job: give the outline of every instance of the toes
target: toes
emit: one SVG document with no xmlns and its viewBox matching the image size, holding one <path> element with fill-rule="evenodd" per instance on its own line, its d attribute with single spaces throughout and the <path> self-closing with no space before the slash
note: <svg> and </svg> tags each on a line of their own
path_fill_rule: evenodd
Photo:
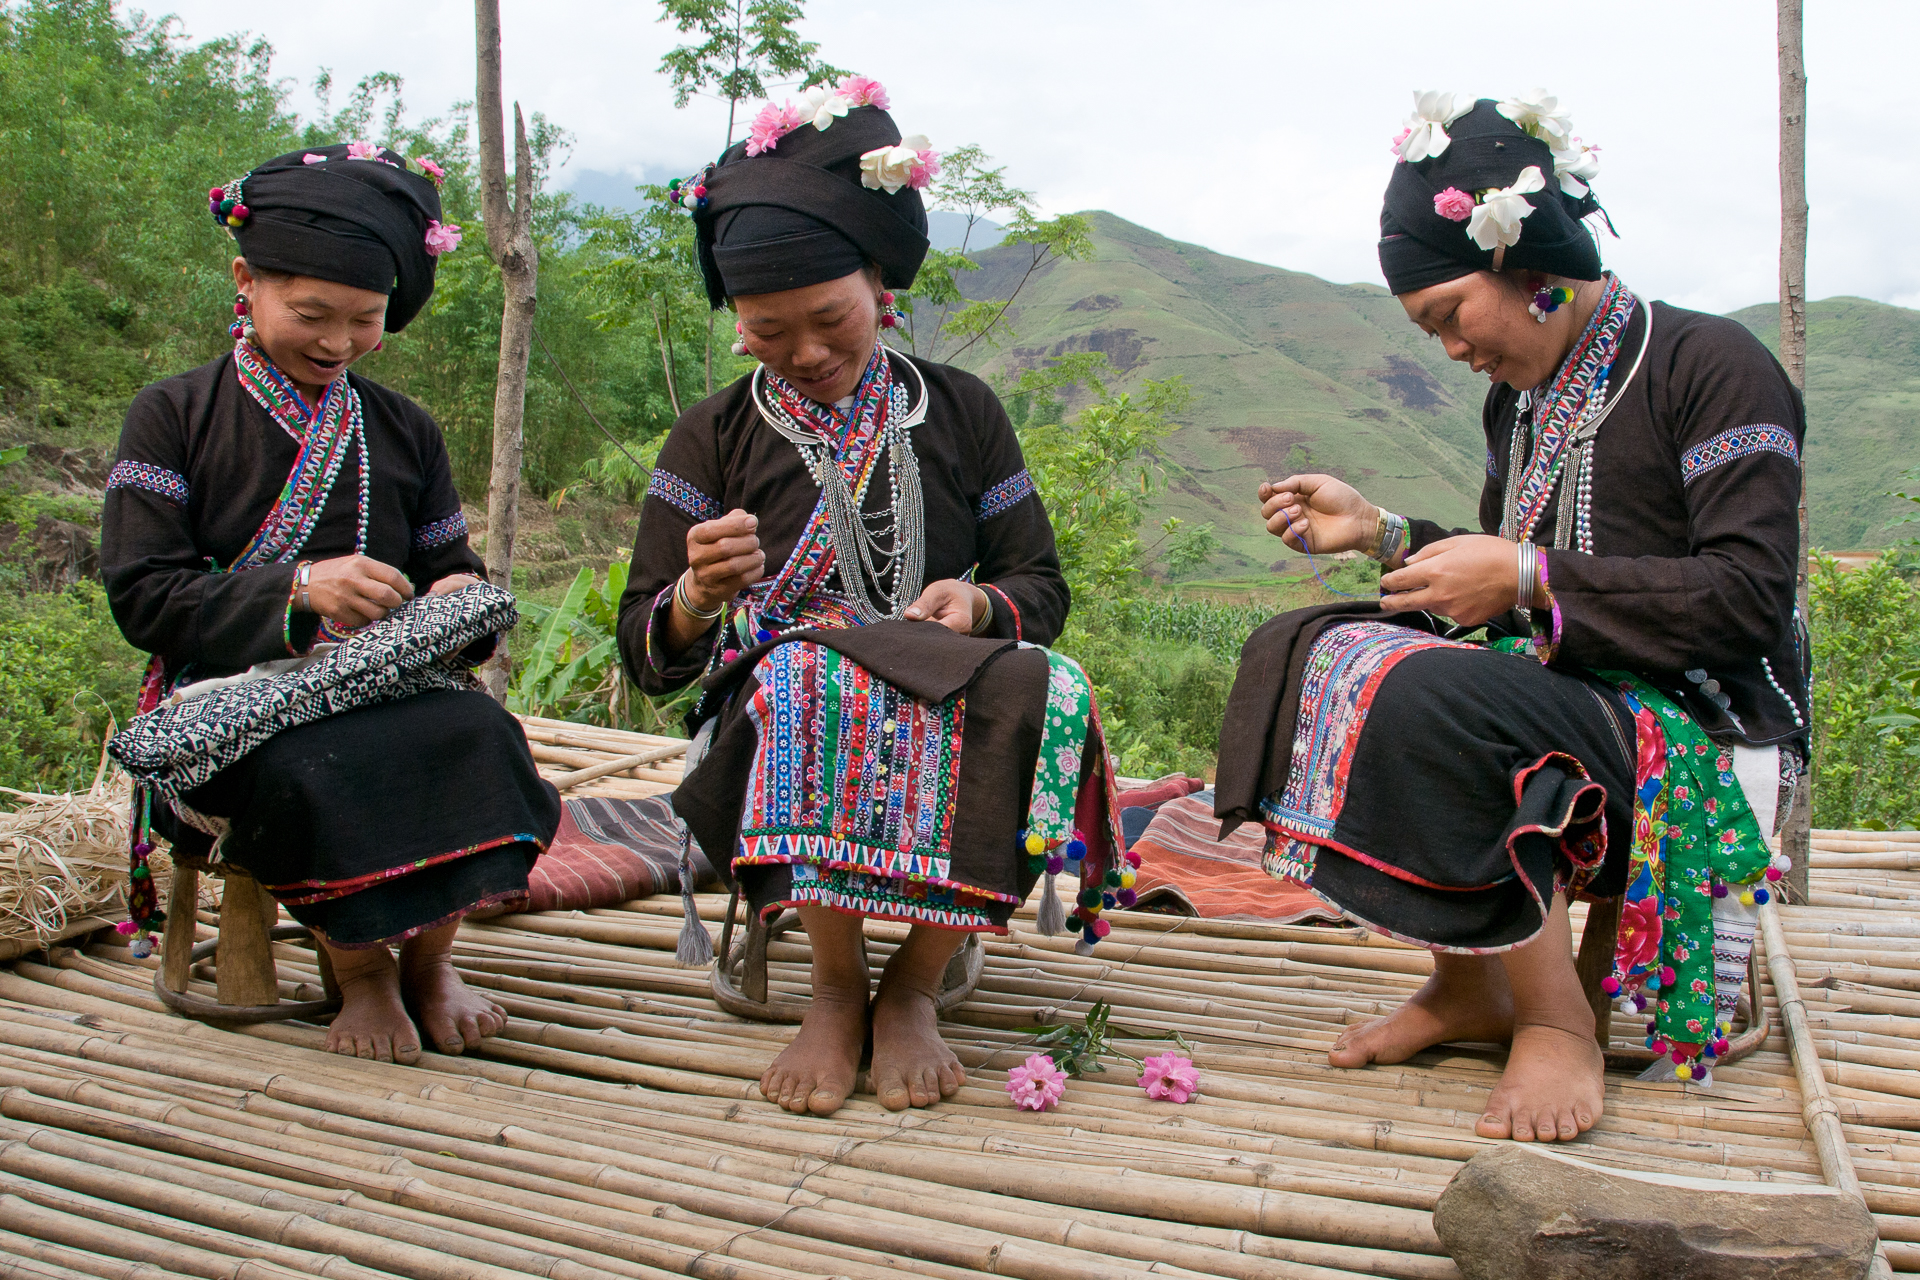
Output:
<svg viewBox="0 0 1920 1280">
<path fill-rule="evenodd" d="M 374 1040 L 367 1036 L 356 1036 L 354 1040 L 354 1054 L 361 1059 L 373 1059 L 375 1055 L 375 1049 Z"/>
<path fill-rule="evenodd" d="M 1480 1136 L 1492 1139 L 1505 1139 L 1517 1136 L 1506 1113 L 1490 1109 L 1480 1119 L 1476 1124 L 1476 1133 Z"/>
<path fill-rule="evenodd" d="M 944 1065 L 939 1074 L 939 1091 L 942 1098 L 952 1097 L 965 1082 L 966 1075 L 963 1067 L 956 1061 Z"/>
<path fill-rule="evenodd" d="M 837 1111 L 845 1101 L 845 1094 L 824 1084 L 815 1088 L 807 1097 L 804 1109 L 820 1116 L 830 1115 Z"/>
<path fill-rule="evenodd" d="M 415 1065 L 423 1054 L 418 1038 L 409 1038 L 396 1038 L 392 1043 L 393 1060 L 405 1065 Z"/>
<path fill-rule="evenodd" d="M 376 1034 L 372 1039 L 373 1058 L 378 1061 L 389 1063 L 393 1061 L 393 1047 L 392 1036 L 385 1034 Z"/>
<path fill-rule="evenodd" d="M 1560 1141 L 1567 1141 L 1576 1138 L 1581 1131 L 1571 1110 L 1564 1110 L 1557 1115 L 1557 1134 Z"/>
<path fill-rule="evenodd" d="M 478 1048 L 482 1038 L 478 1017 L 474 1014 L 467 1014 L 460 1017 L 458 1033 L 464 1048 Z"/>
<path fill-rule="evenodd" d="M 931 1105 L 940 1098 L 938 1081 L 933 1068 L 923 1068 L 916 1073 L 910 1091 L 914 1107 L 922 1107 Z"/>
<path fill-rule="evenodd" d="M 875 1081 L 875 1092 L 882 1105 L 893 1112 L 903 1110 L 914 1104 L 912 1092 L 906 1080 L 896 1074 L 890 1073 L 883 1078 Z"/>
</svg>

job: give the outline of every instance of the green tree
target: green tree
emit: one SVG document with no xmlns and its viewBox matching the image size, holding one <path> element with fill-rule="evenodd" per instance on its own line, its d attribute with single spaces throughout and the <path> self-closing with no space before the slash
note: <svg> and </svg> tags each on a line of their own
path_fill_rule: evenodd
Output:
<svg viewBox="0 0 1920 1280">
<path fill-rule="evenodd" d="M 793 27 L 804 17 L 804 6 L 794 0 L 661 0 L 662 22 L 672 22 L 680 33 L 698 33 L 701 43 L 677 46 L 663 58 L 658 69 L 671 77 L 675 92 L 675 106 L 683 109 L 695 94 L 705 94 L 726 101 L 729 108 L 726 147 L 733 144 L 740 102 L 769 96 L 768 84 L 790 79 L 804 86 L 845 77 L 849 73 L 819 60 L 817 42 L 803 41 Z"/>
<path fill-rule="evenodd" d="M 1012 336 L 1006 318 L 1028 280 L 1054 258 L 1083 259 L 1092 253 L 1090 230 L 1084 218 L 1071 214 L 1042 220 L 1032 193 L 1006 182 L 1004 166 L 989 167 L 989 158 L 979 146 L 963 145 L 941 156 L 941 172 L 929 189 L 929 203 L 937 209 L 961 214 L 966 221 L 961 243 L 956 249 L 930 251 L 911 288 L 897 300 L 907 322 L 899 332 L 899 343 L 916 356 L 953 362 L 977 344 L 992 349 Z M 1025 249 L 1017 278 L 1004 299 L 968 300 L 960 284 L 963 273 L 980 270 L 971 253 L 978 224 L 995 216 L 1006 219 L 1001 244 Z M 919 314 L 923 306 L 928 314 L 923 323 Z"/>
<path fill-rule="evenodd" d="M 1812 742 L 1814 826 L 1828 828 L 1920 826 L 1920 774 L 1912 763 L 1920 749 L 1920 618 L 1920 590 L 1903 578 L 1886 556 L 1853 571 L 1843 571 L 1834 559 L 1819 558 L 1810 579 L 1813 649 Z"/>
</svg>

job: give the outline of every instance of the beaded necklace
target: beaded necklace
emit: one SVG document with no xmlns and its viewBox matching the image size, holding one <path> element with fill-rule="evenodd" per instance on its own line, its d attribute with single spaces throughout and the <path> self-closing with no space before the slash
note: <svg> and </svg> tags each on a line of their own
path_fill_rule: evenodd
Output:
<svg viewBox="0 0 1920 1280">
<path fill-rule="evenodd" d="M 924 575 L 925 533 L 922 487 L 908 432 L 924 415 L 924 385 L 918 410 L 909 407 L 906 386 L 895 379 L 884 347 L 877 343 L 845 414 L 804 396 L 782 378 L 763 367 L 754 374 L 754 399 L 765 420 L 796 447 L 822 491 L 805 533 L 765 594 L 756 593 L 761 617 L 755 632 L 790 623 L 836 567 L 848 602 L 861 623 L 899 617 L 920 592 Z M 883 512 L 863 511 L 867 487 L 883 449 L 889 456 L 890 503 Z"/>
<path fill-rule="evenodd" d="M 1598 306 L 1546 393 L 1525 393 L 1515 419 L 1508 461 L 1509 481 L 1506 487 L 1501 536 L 1511 541 L 1530 541 L 1561 479 L 1571 443 L 1606 410 L 1609 377 L 1627 324 L 1638 301 L 1616 276 L 1610 276 Z M 1534 426 L 1531 448 L 1527 448 L 1527 429 Z M 1567 504 L 1575 502 L 1576 494 L 1564 494 Z M 1516 468 L 1525 449 L 1525 468 Z"/>
<path fill-rule="evenodd" d="M 247 548 L 227 568 L 234 571 L 294 559 L 307 542 L 329 498 L 348 451 L 357 445 L 359 467 L 355 554 L 365 555 L 370 504 L 370 469 L 361 399 L 344 374 L 328 385 L 318 405 L 309 410 L 295 387 L 251 342 L 241 338 L 233 348 L 239 383 L 301 447 L 280 495 Z"/>
</svg>

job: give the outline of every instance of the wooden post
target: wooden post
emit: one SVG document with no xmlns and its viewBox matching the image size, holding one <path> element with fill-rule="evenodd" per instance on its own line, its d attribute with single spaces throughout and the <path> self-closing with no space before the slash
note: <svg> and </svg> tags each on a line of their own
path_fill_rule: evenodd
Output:
<svg viewBox="0 0 1920 1280">
<path fill-rule="evenodd" d="M 506 183 L 503 103 L 501 84 L 501 31 L 498 0 L 476 0 L 477 95 L 482 213 L 489 252 L 502 274 L 504 298 L 496 388 L 485 563 L 490 581 L 510 590 L 522 461 L 525 394 L 536 304 L 538 253 L 530 231 L 533 208 L 533 166 L 519 104 L 514 103 L 515 161 L 513 198 L 509 201 Z M 479 671 L 491 696 L 504 702 L 511 669 L 506 637 L 502 636 L 494 655 Z"/>
<path fill-rule="evenodd" d="M 196 912 L 198 893 L 199 871 L 176 863 L 173 869 L 166 908 L 166 922 L 162 955 L 163 979 L 167 989 L 178 993 L 187 991 L 191 966 L 190 954 L 196 942 Z"/>
<path fill-rule="evenodd" d="M 1777 29 L 1780 125 L 1779 158 L 1781 205 L 1779 358 L 1795 388 L 1804 394 L 1806 323 L 1805 273 L 1808 220 L 1805 174 L 1806 80 L 1803 58 L 1802 0 L 1777 0 Z M 1800 903 L 1808 900 L 1812 775 L 1810 767 L 1806 786 L 1799 787 L 1781 834 L 1782 848 L 1793 864 L 1784 881 L 1791 899 Z M 1798 511 L 1800 543 L 1796 596 L 1797 616 L 1811 627 L 1808 569 L 1811 546 L 1803 445 L 1801 490 Z"/>
<path fill-rule="evenodd" d="M 1610 1046 L 1613 1003 L 1600 985 L 1613 971 L 1621 899 L 1616 897 L 1590 902 L 1576 962 L 1577 976 L 1595 1017 L 1597 1043 L 1604 1052 Z"/>
<path fill-rule="evenodd" d="M 231 868 L 223 874 L 224 885 L 219 916 L 219 937 L 216 955 L 218 1000 L 221 1005 L 240 1006 L 274 1005 L 280 1000 L 269 932 L 277 918 L 278 903 L 252 876 Z"/>
</svg>

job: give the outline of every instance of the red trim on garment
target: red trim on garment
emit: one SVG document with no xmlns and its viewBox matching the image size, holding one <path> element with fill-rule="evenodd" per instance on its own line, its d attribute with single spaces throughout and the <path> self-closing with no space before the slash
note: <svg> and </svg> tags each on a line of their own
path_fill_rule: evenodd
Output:
<svg viewBox="0 0 1920 1280">
<path fill-rule="evenodd" d="M 532 902 L 527 891 L 504 891 L 487 895 L 456 911 L 433 921 L 412 928 L 388 938 L 362 943 L 342 943 L 330 937 L 325 940 L 328 947 L 348 951 L 366 950 L 381 946 L 394 946 L 414 937 L 459 920 L 485 907 L 503 904 L 526 906 Z"/>
<path fill-rule="evenodd" d="M 823 906 L 837 913 L 855 918 L 900 922 L 961 933 L 984 933 L 1004 936 L 1010 933 L 1010 927 L 990 924 L 974 928 L 937 924 L 917 915 L 874 912 L 854 911 L 832 903 L 809 899 L 791 899 L 771 903 L 761 911 L 762 922 L 770 924 L 781 909 Z"/>
<path fill-rule="evenodd" d="M 1014 640 L 1023 640 L 1023 631 L 1021 615 L 1017 607 L 1009 596 L 1001 589 L 991 584 L 980 584 L 982 590 L 991 591 L 1006 605 L 1007 611 L 1012 615 L 1014 626 Z"/>
<path fill-rule="evenodd" d="M 519 832 L 380 871 L 336 881 L 311 880 L 261 885 L 286 905 L 307 905 L 348 895 L 384 880 L 401 877 L 423 869 L 506 845 L 518 843 L 531 843 L 544 853 L 548 843 Z M 300 890 L 316 890 L 308 894 Z"/>
</svg>

